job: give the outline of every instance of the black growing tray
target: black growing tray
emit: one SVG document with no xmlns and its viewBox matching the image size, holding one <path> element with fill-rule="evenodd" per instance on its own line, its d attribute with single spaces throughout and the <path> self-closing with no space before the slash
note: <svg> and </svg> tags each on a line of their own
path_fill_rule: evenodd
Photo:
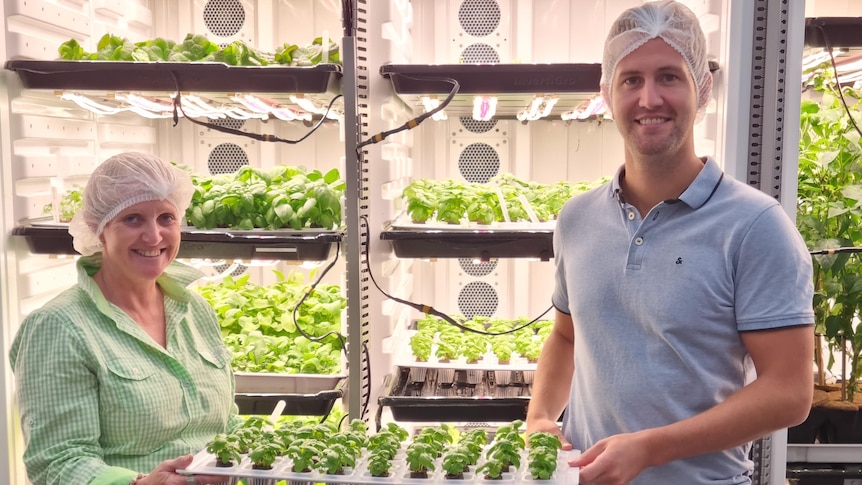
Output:
<svg viewBox="0 0 862 485">
<path fill-rule="evenodd" d="M 324 416 L 329 414 L 334 405 L 335 401 L 342 398 L 344 394 L 343 389 L 347 382 L 345 378 L 340 380 L 335 389 L 306 394 L 296 393 L 235 393 L 235 400 L 239 414 L 250 415 L 271 415 L 279 401 L 285 401 L 286 405 L 281 414 L 285 415 L 308 416 Z"/>
<path fill-rule="evenodd" d="M 25 88 L 36 89 L 53 89 L 163 91 L 175 92 L 179 85 L 180 90 L 207 92 L 225 92 L 248 91 L 276 93 L 321 93 L 341 88 L 336 83 L 342 76 L 342 66 L 335 64 L 321 64 L 305 67 L 275 66 L 231 66 L 221 63 L 191 62 L 82 61 L 10 60 L 6 62 L 5 69 L 17 72 Z"/>
<path fill-rule="evenodd" d="M 390 408 L 395 420 L 417 422 L 442 421 L 471 421 L 488 422 L 522 420 L 526 419 L 526 411 L 530 398 L 531 386 L 524 383 L 524 371 L 504 371 L 510 373 L 511 379 L 507 386 L 496 384 L 495 370 L 477 370 L 478 378 L 476 385 L 469 382 L 467 369 L 454 370 L 453 379 L 450 384 L 441 378 L 446 369 L 406 367 L 398 367 L 395 372 L 387 377 L 386 389 L 378 399 L 379 404 Z"/>
<path fill-rule="evenodd" d="M 240 259 L 259 259 L 305 261 L 323 261 L 330 258 L 333 244 L 341 241 L 343 234 L 337 231 L 289 231 L 252 230 L 248 231 L 219 229 L 209 230 L 199 230 L 192 228 L 183 228 L 181 243 L 177 258 Z M 13 228 L 12 235 L 25 237 L 30 251 L 37 254 L 78 254 L 72 245 L 73 238 L 65 227 L 26 225 Z"/>
<path fill-rule="evenodd" d="M 390 241 L 397 257 L 404 258 L 469 258 L 484 261 L 503 258 L 528 258 L 549 261 L 553 258 L 553 230 L 505 230 L 445 231 L 437 229 L 422 230 L 414 229 L 394 229 L 390 226 L 380 233 L 380 239 Z"/>
</svg>

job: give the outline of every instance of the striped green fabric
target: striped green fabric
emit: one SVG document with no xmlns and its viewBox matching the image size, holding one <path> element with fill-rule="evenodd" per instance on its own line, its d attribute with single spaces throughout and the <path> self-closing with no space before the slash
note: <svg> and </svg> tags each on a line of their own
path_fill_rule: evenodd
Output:
<svg viewBox="0 0 862 485">
<path fill-rule="evenodd" d="M 23 459 L 33 485 L 87 484 L 91 482 L 125 484 L 139 472 L 148 472 L 164 460 L 200 451 L 215 434 L 235 429 L 242 422 L 234 402 L 234 382 L 229 353 L 223 343 L 215 313 L 204 299 L 184 287 L 201 276 L 199 271 L 174 261 L 157 281 L 165 294 L 167 348 L 162 348 L 120 309 L 106 300 L 91 277 L 101 264 L 99 254 L 78 260 L 78 283 L 26 317 L 10 349 L 10 361 L 15 375 L 22 427 L 27 445 Z"/>
</svg>

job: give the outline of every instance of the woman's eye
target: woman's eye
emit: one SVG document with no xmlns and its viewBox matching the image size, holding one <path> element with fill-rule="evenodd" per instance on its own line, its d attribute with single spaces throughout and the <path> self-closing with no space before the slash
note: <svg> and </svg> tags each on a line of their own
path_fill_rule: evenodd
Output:
<svg viewBox="0 0 862 485">
<path fill-rule="evenodd" d="M 162 224 L 170 224 L 174 223 L 177 219 L 175 215 L 167 213 L 160 216 L 160 220 Z"/>
<path fill-rule="evenodd" d="M 132 215 L 128 215 L 123 218 L 123 221 L 129 224 L 135 224 L 139 222 L 140 221 L 140 217 L 139 216 L 135 214 L 130 214 Z"/>
</svg>

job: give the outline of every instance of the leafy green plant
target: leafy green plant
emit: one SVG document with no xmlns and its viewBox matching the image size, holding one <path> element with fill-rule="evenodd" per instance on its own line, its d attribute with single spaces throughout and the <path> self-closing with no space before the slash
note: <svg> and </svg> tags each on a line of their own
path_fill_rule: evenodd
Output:
<svg viewBox="0 0 862 485">
<path fill-rule="evenodd" d="M 282 452 L 281 446 L 277 443 L 268 441 L 263 441 L 254 444 L 248 456 L 252 463 L 254 469 L 271 469 L 276 460 Z"/>
<path fill-rule="evenodd" d="M 469 469 L 470 461 L 467 455 L 455 447 L 444 453 L 441 463 L 441 467 L 445 472 L 447 478 L 463 478 L 463 473 Z"/>
<path fill-rule="evenodd" d="M 342 474 L 345 467 L 355 467 L 355 456 L 348 446 L 338 443 L 328 443 L 322 451 L 316 464 L 315 468 L 322 473 L 333 475 Z"/>
<path fill-rule="evenodd" d="M 529 474 L 536 480 L 546 480 L 550 478 L 556 470 L 557 462 L 557 449 L 544 446 L 531 447 L 527 458 Z"/>
<path fill-rule="evenodd" d="M 410 337 L 409 345 L 412 353 L 418 362 L 427 362 L 430 358 L 434 340 L 434 334 L 423 330 L 420 330 Z"/>
<path fill-rule="evenodd" d="M 415 478 L 422 477 L 427 477 L 428 472 L 435 470 L 434 459 L 436 455 L 436 450 L 428 443 L 414 441 L 405 449 L 405 457 L 411 476 Z"/>
<path fill-rule="evenodd" d="M 859 134 L 848 117 L 834 84 L 830 69 L 823 69 L 813 75 L 809 86 L 822 97 L 819 101 L 803 99 L 801 107 L 797 207 L 797 225 L 810 250 L 862 246 L 862 151 Z M 862 334 L 856 322 L 862 307 L 862 260 L 857 256 L 846 253 L 814 256 L 814 288 L 815 334 L 824 335 L 831 351 L 840 354 L 848 347 L 850 359 L 849 379 L 844 382 L 848 397 L 851 401 L 859 390 L 859 380 L 862 375 Z M 856 114 L 856 124 L 862 124 L 862 117 L 858 117 L 862 92 L 849 87 L 843 87 L 844 97 L 850 104 L 849 111 Z M 824 362 L 817 361 L 820 384 L 824 383 Z M 835 362 L 831 354 L 826 366 L 831 369 Z"/>
<path fill-rule="evenodd" d="M 502 477 L 502 472 L 508 468 L 509 465 L 500 460 L 495 458 L 490 458 L 476 468 L 476 472 L 483 475 L 485 479 L 498 479 Z"/>
<path fill-rule="evenodd" d="M 393 466 L 391 459 L 392 458 L 381 452 L 373 452 L 369 454 L 368 459 L 367 468 L 372 477 L 385 477 L 389 476 L 389 472 Z"/>
<path fill-rule="evenodd" d="M 322 452 L 324 443 L 315 439 L 298 439 L 291 443 L 284 453 L 291 461 L 292 465 L 292 471 L 299 473 L 310 472 L 318 455 Z"/>
<path fill-rule="evenodd" d="M 58 217 L 60 222 L 70 222 L 72 218 L 82 207 L 82 194 L 83 188 L 78 185 L 74 185 L 71 189 L 64 192 L 60 198 L 59 202 Z M 43 213 L 50 214 L 53 212 L 53 203 L 44 205 Z"/>
<path fill-rule="evenodd" d="M 341 330 L 342 311 L 346 306 L 346 299 L 337 285 L 320 284 L 311 293 L 302 273 L 295 272 L 287 276 L 279 271 L 273 271 L 278 281 L 268 286 L 257 285 L 249 281 L 250 275 L 246 274 L 238 278 L 228 276 L 219 281 L 194 287 L 215 309 L 225 343 L 232 353 L 232 366 L 236 371 L 323 374 L 335 374 L 341 371 L 341 345 L 338 339 L 312 341 L 304 337 L 297 329 L 298 324 L 309 336 L 316 337 Z M 306 300 L 297 308 L 295 321 L 293 310 L 304 295 Z"/>
<path fill-rule="evenodd" d="M 216 458 L 216 467 L 230 467 L 236 465 L 241 458 L 235 442 L 228 439 L 227 434 L 217 434 L 206 446 L 206 452 L 213 454 Z"/>
</svg>

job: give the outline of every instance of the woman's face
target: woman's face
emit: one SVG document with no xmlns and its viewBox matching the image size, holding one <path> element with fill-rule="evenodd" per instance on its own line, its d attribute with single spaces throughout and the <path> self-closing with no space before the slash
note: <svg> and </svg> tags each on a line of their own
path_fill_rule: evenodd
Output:
<svg viewBox="0 0 862 485">
<path fill-rule="evenodd" d="M 180 218 L 176 207 L 165 199 L 140 203 L 127 208 L 106 224 L 105 228 L 100 238 L 102 245 L 103 268 L 110 266 L 110 272 L 122 274 L 128 278 L 153 281 L 161 275 L 165 269 L 175 258 L 178 252 L 181 237 Z"/>
</svg>

